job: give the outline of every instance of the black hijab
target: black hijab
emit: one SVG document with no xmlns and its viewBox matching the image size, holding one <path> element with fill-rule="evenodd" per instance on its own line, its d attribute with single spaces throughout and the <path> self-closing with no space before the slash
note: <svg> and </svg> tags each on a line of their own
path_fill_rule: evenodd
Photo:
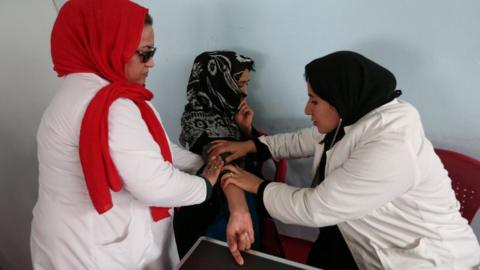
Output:
<svg viewBox="0 0 480 270">
<path fill-rule="evenodd" d="M 363 56 L 357 53 L 348 51 L 339 51 L 314 60 L 305 66 L 305 76 L 316 94 L 336 108 L 345 126 L 351 125 L 369 112 L 381 106 L 399 96 L 401 92 L 395 90 L 396 86 L 396 80 L 393 74 L 385 68 Z"/>
<path fill-rule="evenodd" d="M 325 100 L 337 110 L 341 119 L 337 129 L 326 134 L 325 138 L 322 142 L 325 144 L 324 149 L 324 153 L 344 136 L 344 127 L 353 124 L 369 112 L 389 102 L 395 98 L 401 95 L 401 91 L 396 89 L 396 80 L 394 76 L 390 71 L 369 59 L 357 53 L 349 51 L 338 51 L 314 60 L 305 66 L 305 78 L 312 88 L 316 95 Z M 318 185 L 324 177 L 325 154 L 324 154 L 317 173 L 314 179 L 314 185 Z"/>
<path fill-rule="evenodd" d="M 180 143 L 185 146 L 187 143 L 190 147 L 196 142 L 198 138 L 204 134 L 211 138 L 220 137 L 227 137 L 236 139 L 240 139 L 240 132 L 233 119 L 236 110 L 241 101 L 242 95 L 237 83 L 245 69 L 253 70 L 254 62 L 251 58 L 246 57 L 232 51 L 213 51 L 202 53 L 195 58 L 192 69 L 187 88 L 187 101 L 181 121 L 182 131 L 180 137 Z"/>
</svg>

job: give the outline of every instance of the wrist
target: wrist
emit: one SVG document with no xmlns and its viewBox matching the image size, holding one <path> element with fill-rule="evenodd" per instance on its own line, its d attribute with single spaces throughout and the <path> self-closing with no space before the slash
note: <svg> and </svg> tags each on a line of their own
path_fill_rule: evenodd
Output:
<svg viewBox="0 0 480 270">
<path fill-rule="evenodd" d="M 230 215 L 231 219 L 233 217 L 248 217 L 250 216 L 250 212 L 249 212 L 248 208 L 246 209 L 237 209 L 233 211 L 230 211 Z"/>
<path fill-rule="evenodd" d="M 202 175 L 199 175 L 199 177 L 200 177 L 205 181 L 206 187 L 206 197 L 205 201 L 206 200 L 210 199 L 212 192 L 213 186 L 209 179 L 206 177 Z"/>
<path fill-rule="evenodd" d="M 257 194 L 260 186 L 264 181 L 258 178 L 253 183 L 248 191 L 249 192 L 253 194 Z"/>
<path fill-rule="evenodd" d="M 213 187 L 214 186 L 216 182 L 214 178 L 214 180 L 210 179 L 211 178 L 206 176 L 203 174 L 198 175 L 201 177 L 206 181 Z"/>
<path fill-rule="evenodd" d="M 247 145 L 246 144 L 247 153 L 255 153 L 257 151 L 256 146 L 253 140 L 250 140 L 246 141 Z"/>
<path fill-rule="evenodd" d="M 252 125 L 249 125 L 242 128 L 242 133 L 247 137 L 251 137 L 252 133 Z"/>
<path fill-rule="evenodd" d="M 265 206 L 263 198 L 264 196 L 264 192 L 267 186 L 267 185 L 271 183 L 271 181 L 267 181 L 265 180 L 258 186 L 257 191 L 257 204 L 258 210 L 261 215 L 266 217 L 270 217 L 270 215 L 267 210 Z"/>
</svg>

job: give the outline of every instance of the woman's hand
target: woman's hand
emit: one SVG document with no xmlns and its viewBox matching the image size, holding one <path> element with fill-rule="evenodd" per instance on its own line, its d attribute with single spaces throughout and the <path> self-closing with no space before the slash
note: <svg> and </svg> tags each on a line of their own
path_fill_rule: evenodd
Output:
<svg viewBox="0 0 480 270">
<path fill-rule="evenodd" d="M 252 125 L 254 113 L 247 103 L 246 100 L 242 100 L 237 109 L 237 111 L 234 116 L 235 123 L 237 124 L 240 129 L 242 133 L 248 137 L 250 137 L 252 132 Z"/>
<path fill-rule="evenodd" d="M 244 170 L 237 166 L 231 165 L 224 166 L 222 171 L 229 171 L 221 177 L 221 182 L 222 188 L 226 188 L 228 185 L 233 184 L 246 191 L 251 193 L 256 194 L 259 187 L 262 182 L 262 180 L 256 176 Z"/>
<path fill-rule="evenodd" d="M 231 253 L 235 260 L 240 266 L 244 264 L 243 256 L 242 258 L 240 251 L 244 251 L 250 249 L 251 245 L 254 241 L 254 234 L 252 222 L 251 217 L 247 208 L 247 212 L 243 211 L 232 212 L 230 215 L 226 230 L 227 236 L 227 242 Z"/>
<path fill-rule="evenodd" d="M 220 157 L 216 156 L 211 157 L 213 158 L 209 158 L 209 160 L 207 164 L 203 170 L 201 174 L 204 177 L 208 179 L 212 186 L 216 183 L 224 164 L 223 160 Z"/>
<path fill-rule="evenodd" d="M 254 142 L 250 140 L 242 142 L 233 141 L 218 140 L 211 142 L 211 146 L 208 151 L 210 157 L 219 156 L 225 153 L 229 154 L 225 159 L 224 157 L 224 162 L 227 163 L 244 156 L 252 152 L 256 152 L 256 148 Z"/>
</svg>

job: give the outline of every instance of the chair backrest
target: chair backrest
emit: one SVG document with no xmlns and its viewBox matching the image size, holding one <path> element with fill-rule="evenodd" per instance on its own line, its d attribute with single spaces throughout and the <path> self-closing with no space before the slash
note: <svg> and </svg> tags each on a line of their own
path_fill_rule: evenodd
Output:
<svg viewBox="0 0 480 270">
<path fill-rule="evenodd" d="M 435 151 L 440 158 L 452 181 L 452 188 L 454 189 L 457 199 L 461 205 L 460 213 L 471 223 L 477 211 L 480 207 L 480 161 L 460 153 L 448 150 L 436 148 Z"/>
<path fill-rule="evenodd" d="M 281 240 L 277 229 L 273 219 L 264 216 L 261 220 L 261 237 L 260 241 L 263 251 L 269 254 L 276 256 L 285 258 L 285 254 Z M 275 175 L 273 181 L 278 182 L 285 182 L 287 167 L 286 160 L 282 160 L 276 161 L 274 159 L 275 171 Z M 257 167 L 258 172 L 262 172 L 264 163 L 259 163 Z M 257 132 L 262 136 L 268 136 L 265 132 L 259 131 Z"/>
<path fill-rule="evenodd" d="M 274 178 L 275 181 L 278 182 L 285 182 L 286 175 L 287 169 L 287 164 L 286 160 L 282 159 L 283 160 L 276 161 L 274 162 L 276 167 L 276 172 Z"/>
<path fill-rule="evenodd" d="M 287 168 L 287 161 L 283 159 L 276 161 L 274 159 L 275 171 L 275 175 L 273 181 L 277 182 L 281 182 L 284 183 L 286 178 Z M 257 168 L 257 170 L 261 172 L 263 168 L 263 163 L 260 163 Z M 262 131 L 258 131 L 258 133 L 262 136 L 268 136 L 268 134 Z"/>
</svg>

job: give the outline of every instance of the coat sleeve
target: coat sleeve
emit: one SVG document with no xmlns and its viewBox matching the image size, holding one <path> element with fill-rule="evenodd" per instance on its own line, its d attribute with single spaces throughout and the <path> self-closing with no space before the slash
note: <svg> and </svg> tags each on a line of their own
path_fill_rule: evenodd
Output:
<svg viewBox="0 0 480 270">
<path fill-rule="evenodd" d="M 193 153 L 181 147 L 176 144 L 171 144 L 172 153 L 173 157 L 173 162 L 176 168 L 188 173 L 192 174 L 196 174 L 198 170 L 202 167 L 204 163 L 202 159 L 199 155 Z"/>
<path fill-rule="evenodd" d="M 315 127 L 301 129 L 297 132 L 280 134 L 269 136 L 265 136 L 259 137 L 260 142 L 264 143 L 269 149 L 272 155 L 273 159 L 277 160 L 284 159 L 289 159 L 302 158 L 309 157 L 313 155 L 315 150 L 315 145 L 319 143 L 323 138 L 324 135 L 320 134 Z"/>
<path fill-rule="evenodd" d="M 317 188 L 297 188 L 278 183 L 272 183 L 267 186 L 264 192 L 263 201 L 267 210 L 271 216 L 283 222 L 315 227 L 327 226 L 359 218 L 372 211 L 385 205 L 406 192 L 417 183 L 419 177 L 413 149 L 407 142 L 393 134 L 387 138 L 383 137 L 369 142 L 357 148 L 342 165 L 330 173 Z"/>
<path fill-rule="evenodd" d="M 109 112 L 109 143 L 111 155 L 124 184 L 124 189 L 131 193 L 133 197 L 149 206 L 171 207 L 195 204 L 203 202 L 206 198 L 207 192 L 207 187 L 204 179 L 183 172 L 164 160 L 161 154 L 160 147 L 154 140 L 141 116 L 139 109 L 132 101 L 125 99 L 118 99 L 111 106 Z"/>
</svg>

